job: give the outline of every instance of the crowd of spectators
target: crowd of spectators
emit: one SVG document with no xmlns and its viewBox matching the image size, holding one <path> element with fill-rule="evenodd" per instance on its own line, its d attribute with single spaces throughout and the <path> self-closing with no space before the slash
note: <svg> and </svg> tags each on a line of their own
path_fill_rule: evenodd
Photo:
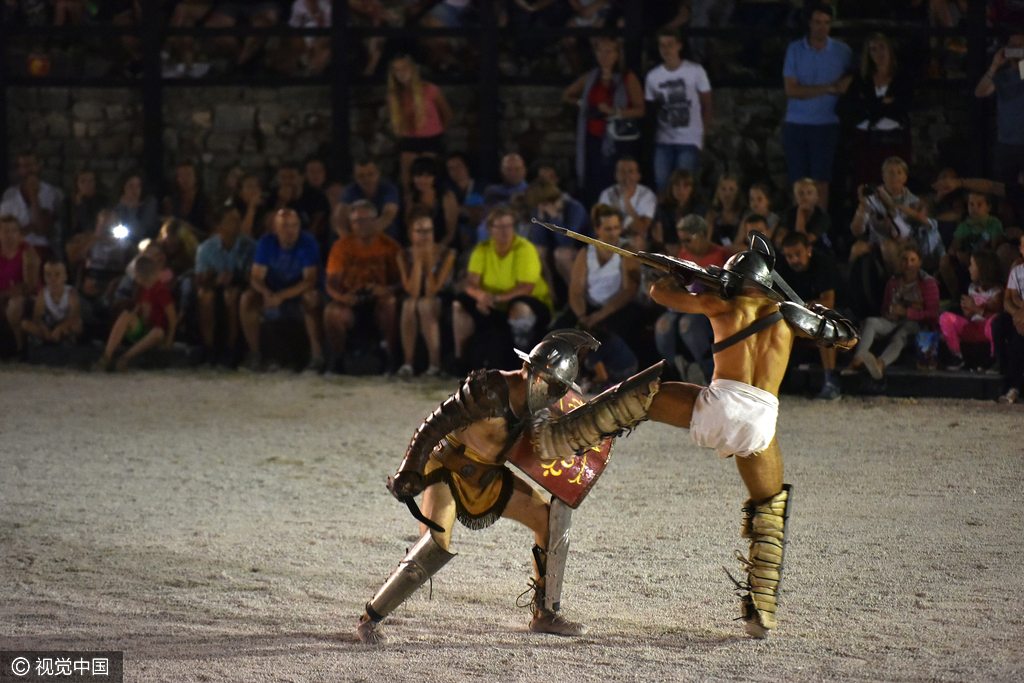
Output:
<svg viewBox="0 0 1024 683">
<path fill-rule="evenodd" d="M 604 345 L 586 361 L 586 381 L 599 388 L 662 356 L 679 377 L 706 384 L 715 368 L 707 319 L 665 310 L 650 301 L 646 290 L 660 274 L 614 253 L 552 233 L 530 219 L 554 223 L 606 242 L 683 258 L 704 267 L 722 267 L 755 230 L 767 236 L 777 249 L 777 270 L 802 299 L 837 309 L 863 325 L 864 340 L 848 361 L 827 349 L 798 349 L 793 362 L 820 364 L 824 377 L 819 398 L 839 398 L 839 368 L 884 382 L 887 369 L 903 361 L 922 368 L 973 368 L 1003 375 L 1005 402 L 1017 401 L 1022 382 L 1024 215 L 1024 72 L 1021 68 L 1024 34 L 1016 34 L 997 50 L 974 95 L 997 98 L 998 144 L 992 178 L 960 178 L 952 168 L 911 189 L 910 122 L 913 88 L 898 67 L 892 41 L 878 33 L 865 40 L 859 65 L 850 47 L 830 36 L 832 7 L 806 3 L 806 36 L 788 46 L 783 73 L 788 104 L 781 130 L 790 187 L 774 189 L 769 180 L 726 171 L 708 188 L 699 182 L 705 134 L 714 122 L 710 80 L 678 31 L 666 26 L 656 33 L 661 63 L 642 78 L 622 67 L 620 46 L 612 39 L 593 40 L 595 66 L 566 88 L 563 101 L 578 106 L 576 179 L 563 180 L 551 165 L 531 168 L 517 152 L 504 155 L 490 185 L 474 174 L 466 156 L 444 150 L 451 109 L 440 88 L 421 78 L 415 60 L 402 54 L 386 65 L 387 109 L 396 143 L 395 159 L 357 158 L 350 169 L 332 169 L 328 159 L 283 162 L 270 177 L 235 168 L 209 193 L 198 165 L 185 160 L 172 169 L 165 198 L 152 196 L 140 172 L 128 172 L 109 193 L 88 168 L 80 169 L 67 193 L 40 180 L 39 160 L 31 149 L 17 155 L 17 180 L 0 201 L 0 344 L 13 356 L 37 347 L 92 343 L 102 350 L 96 369 L 125 368 L 153 347 L 195 346 L 203 363 L 259 371 L 282 361 L 267 340 L 285 334 L 313 373 L 391 372 L 404 379 L 516 364 L 514 349 L 530 349 L 551 327 L 576 326 L 592 331 Z M 842 135 L 856 140 L 854 215 L 831 210 L 833 156 Z M 224 5 L 183 2 L 174 11 L 194 10 L 194 21 L 255 21 L 277 3 L 253 3 L 229 13 Z M 424 14 L 443 25 L 465 20 L 467 3 L 447 0 Z M 297 2 L 314 22 L 330 21 L 329 3 Z M 601 1 L 572 4 L 578 20 L 603 16 Z M 241 64 L 262 48 L 246 39 L 233 47 Z M 855 112 L 853 129 L 844 131 L 837 112 L 845 103 Z M 756 8 L 787 3 L 738 3 L 752 22 Z M 351 172 L 352 183 L 341 184 L 329 171 Z M 647 116 L 655 123 L 647 140 L 640 122 Z M 394 180 L 382 177 L 381 167 L 398 169 Z"/>
</svg>

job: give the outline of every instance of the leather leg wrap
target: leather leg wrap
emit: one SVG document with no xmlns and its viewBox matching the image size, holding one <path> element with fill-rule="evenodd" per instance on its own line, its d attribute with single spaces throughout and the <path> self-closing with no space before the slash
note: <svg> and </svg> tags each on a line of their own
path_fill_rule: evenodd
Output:
<svg viewBox="0 0 1024 683">
<path fill-rule="evenodd" d="M 630 430 L 647 418 L 649 407 L 660 386 L 659 375 L 663 368 L 662 362 L 610 389 L 583 405 L 558 418 L 553 417 L 548 410 L 540 411 L 533 421 L 531 427 L 532 438 L 536 452 L 542 461 L 572 460 L 578 453 L 598 445 L 608 437 L 618 436 Z"/>
<path fill-rule="evenodd" d="M 748 502 L 743 508 L 744 516 L 742 537 L 752 539 L 747 557 L 737 556 L 747 572 L 746 582 L 737 584 L 739 589 L 746 592 L 741 595 L 741 619 L 755 622 L 765 629 L 776 628 L 777 597 L 781 579 L 787 524 L 790 511 L 791 485 L 784 485 L 782 491 L 774 496 L 759 503 Z"/>
<path fill-rule="evenodd" d="M 431 533 L 427 531 L 413 547 L 380 589 L 366 605 L 366 614 L 375 621 L 380 621 L 394 610 L 455 556 L 438 545 Z"/>
</svg>

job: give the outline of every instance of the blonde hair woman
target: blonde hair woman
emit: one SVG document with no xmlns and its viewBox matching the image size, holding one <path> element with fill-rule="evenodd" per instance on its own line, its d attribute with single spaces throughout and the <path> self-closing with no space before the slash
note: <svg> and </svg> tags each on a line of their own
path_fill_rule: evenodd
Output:
<svg viewBox="0 0 1024 683">
<path fill-rule="evenodd" d="M 400 56 L 391 62 L 388 74 L 387 100 L 391 124 L 396 138 L 396 147 L 399 153 L 400 175 L 403 190 L 407 193 L 410 188 L 409 167 L 418 156 L 436 156 L 444 152 L 442 137 L 452 118 L 451 108 L 443 94 L 437 86 L 421 79 L 418 67 L 410 56 Z"/>
</svg>

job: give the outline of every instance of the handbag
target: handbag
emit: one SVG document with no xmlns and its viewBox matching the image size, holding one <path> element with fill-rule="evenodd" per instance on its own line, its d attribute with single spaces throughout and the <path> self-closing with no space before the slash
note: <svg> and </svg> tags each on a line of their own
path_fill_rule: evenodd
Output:
<svg viewBox="0 0 1024 683">
<path fill-rule="evenodd" d="M 619 142 L 634 141 L 639 139 L 641 134 L 639 122 L 635 119 L 630 119 L 619 117 L 611 117 L 607 119 L 607 135 L 613 140 Z"/>
</svg>

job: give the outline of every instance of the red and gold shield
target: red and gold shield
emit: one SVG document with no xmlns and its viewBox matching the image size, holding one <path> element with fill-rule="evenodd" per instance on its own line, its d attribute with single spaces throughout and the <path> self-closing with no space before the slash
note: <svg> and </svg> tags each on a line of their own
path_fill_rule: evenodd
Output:
<svg viewBox="0 0 1024 683">
<path fill-rule="evenodd" d="M 611 457 L 614 440 L 610 438 L 604 440 L 599 446 L 590 449 L 570 460 L 563 460 L 550 463 L 543 463 L 536 453 L 529 433 L 525 433 L 509 454 L 508 461 L 514 465 L 546 490 L 561 500 L 573 509 L 577 508 L 589 492 L 606 466 Z M 563 398 L 549 408 L 554 415 L 560 416 L 583 404 L 584 401 L 580 395 L 570 390 Z"/>
</svg>

